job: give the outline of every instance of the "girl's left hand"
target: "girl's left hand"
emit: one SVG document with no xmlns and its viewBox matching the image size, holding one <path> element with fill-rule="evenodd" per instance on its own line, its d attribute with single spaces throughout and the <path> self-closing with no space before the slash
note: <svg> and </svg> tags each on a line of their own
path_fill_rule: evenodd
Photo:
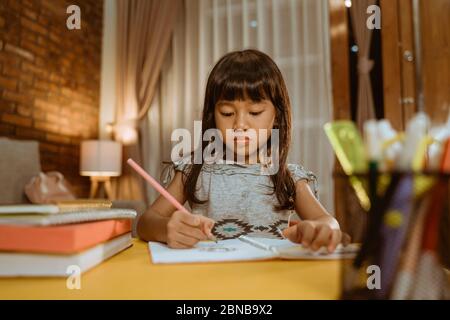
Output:
<svg viewBox="0 0 450 320">
<path fill-rule="evenodd" d="M 308 220 L 303 220 L 283 230 L 283 235 L 291 241 L 296 243 L 300 243 L 305 247 L 310 248 L 315 251 L 319 250 L 322 246 L 326 246 L 329 253 L 333 252 L 341 241 L 346 245 L 350 242 L 350 237 L 339 229 L 333 229 L 328 223 Z"/>
</svg>

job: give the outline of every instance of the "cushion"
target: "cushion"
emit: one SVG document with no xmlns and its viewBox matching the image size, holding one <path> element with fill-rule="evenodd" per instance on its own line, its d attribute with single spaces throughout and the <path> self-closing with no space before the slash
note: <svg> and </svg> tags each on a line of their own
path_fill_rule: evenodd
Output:
<svg viewBox="0 0 450 320">
<path fill-rule="evenodd" d="M 24 192 L 24 187 L 30 180 L 34 176 L 38 175 L 41 170 L 39 151 L 39 145 L 37 141 L 32 141 L 16 140 L 5 138 L 0 138 L 0 204 L 10 204 L 29 203 Z"/>
</svg>

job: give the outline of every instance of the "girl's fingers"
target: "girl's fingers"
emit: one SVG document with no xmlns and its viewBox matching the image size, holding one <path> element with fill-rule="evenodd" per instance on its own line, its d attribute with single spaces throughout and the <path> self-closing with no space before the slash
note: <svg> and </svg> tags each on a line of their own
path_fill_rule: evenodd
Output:
<svg viewBox="0 0 450 320">
<path fill-rule="evenodd" d="M 347 234 L 348 233 L 342 232 L 342 239 L 341 241 L 344 246 L 346 246 L 351 243 L 351 237 Z"/>
<path fill-rule="evenodd" d="M 169 238 L 171 239 L 168 239 L 167 244 L 170 248 L 177 249 L 185 249 L 190 248 L 189 246 L 185 245 L 185 244 L 175 240 L 173 238 Z"/>
<path fill-rule="evenodd" d="M 193 247 L 197 242 L 198 244 L 198 240 L 192 237 L 184 235 L 184 234 L 179 233 L 177 234 L 176 234 L 173 240 L 174 241 L 182 244 L 190 248 L 191 247 Z"/>
<path fill-rule="evenodd" d="M 329 225 L 323 224 L 316 226 L 309 222 L 305 221 L 301 221 L 283 230 L 282 233 L 286 238 L 293 242 L 300 243 L 305 247 L 311 247 L 313 251 L 319 250 L 322 246 L 326 246 L 329 253 L 335 252 L 337 245 L 342 242 L 344 246 L 348 245 L 350 243 L 351 239 L 349 235 L 340 231 L 339 229 L 332 229 Z"/>
<path fill-rule="evenodd" d="M 193 227 L 197 227 L 200 226 L 202 217 L 200 216 L 184 212 L 179 211 L 179 217 L 181 222 L 188 225 Z"/>
<path fill-rule="evenodd" d="M 342 232 L 339 230 L 332 230 L 332 232 L 330 242 L 328 246 L 328 252 L 330 253 L 334 252 L 334 251 L 339 243 L 341 242 L 342 236 Z"/>
<path fill-rule="evenodd" d="M 191 247 L 177 241 L 175 241 L 174 240 L 173 245 L 172 245 L 169 247 L 176 249 L 187 249 L 191 248 Z"/>
<path fill-rule="evenodd" d="M 300 241 L 303 246 L 308 247 L 310 246 L 314 238 L 315 232 L 315 228 L 309 223 L 305 223 L 301 222 L 295 226 L 298 228 L 299 237 L 298 235 L 298 241 L 299 243 Z"/>
<path fill-rule="evenodd" d="M 178 228 L 178 232 L 185 235 L 186 236 L 194 238 L 198 240 L 199 241 L 205 240 L 207 239 L 207 235 L 201 230 L 198 228 L 192 227 L 181 223 Z"/>
<path fill-rule="evenodd" d="M 294 226 L 298 224 L 299 224 L 300 221 L 297 220 L 293 220 L 289 222 L 289 227 Z"/>
<path fill-rule="evenodd" d="M 317 228 L 318 230 L 316 231 L 318 231 L 312 243 L 311 248 L 311 249 L 315 251 L 320 249 L 323 245 L 328 245 L 332 231 L 332 229 L 327 225 L 321 225 Z"/>
<path fill-rule="evenodd" d="M 205 234 L 210 237 L 213 237 L 212 230 L 214 226 L 215 222 L 214 220 L 204 217 L 203 216 L 201 220 L 202 224 L 202 229 Z"/>
<path fill-rule="evenodd" d="M 297 237 L 298 239 L 297 231 L 298 233 L 297 226 L 293 226 L 287 228 L 282 231 L 283 235 L 288 239 L 293 242 L 298 242 Z"/>
</svg>

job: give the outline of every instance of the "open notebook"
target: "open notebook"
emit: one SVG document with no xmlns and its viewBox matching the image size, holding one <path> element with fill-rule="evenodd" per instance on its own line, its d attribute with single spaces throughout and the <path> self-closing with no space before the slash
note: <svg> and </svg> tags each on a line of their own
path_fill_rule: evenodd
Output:
<svg viewBox="0 0 450 320">
<path fill-rule="evenodd" d="M 289 259 L 310 260 L 323 259 L 321 260 L 348 259 L 354 258 L 359 249 L 358 244 L 351 244 L 344 247 L 340 244 L 334 253 L 328 254 L 325 248 L 321 248 L 319 251 L 315 252 L 286 240 L 271 239 L 242 236 L 236 239 L 222 240 L 217 243 L 210 241 L 201 242 L 191 249 L 171 249 L 166 245 L 156 242 L 149 242 L 149 248 L 153 263 L 158 264 L 183 263 L 214 262 L 237 261 L 267 260 L 274 259 Z"/>
</svg>

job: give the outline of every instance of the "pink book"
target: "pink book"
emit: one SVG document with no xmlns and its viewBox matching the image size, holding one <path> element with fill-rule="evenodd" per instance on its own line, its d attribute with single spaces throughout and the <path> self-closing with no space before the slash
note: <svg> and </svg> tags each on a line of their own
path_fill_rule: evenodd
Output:
<svg viewBox="0 0 450 320">
<path fill-rule="evenodd" d="M 70 254 L 82 251 L 86 249 L 131 231 L 131 219 L 118 219 L 116 220 L 106 220 L 73 224 L 50 226 L 28 226 L 0 224 L 0 251 L 28 252 L 43 253 Z"/>
</svg>

